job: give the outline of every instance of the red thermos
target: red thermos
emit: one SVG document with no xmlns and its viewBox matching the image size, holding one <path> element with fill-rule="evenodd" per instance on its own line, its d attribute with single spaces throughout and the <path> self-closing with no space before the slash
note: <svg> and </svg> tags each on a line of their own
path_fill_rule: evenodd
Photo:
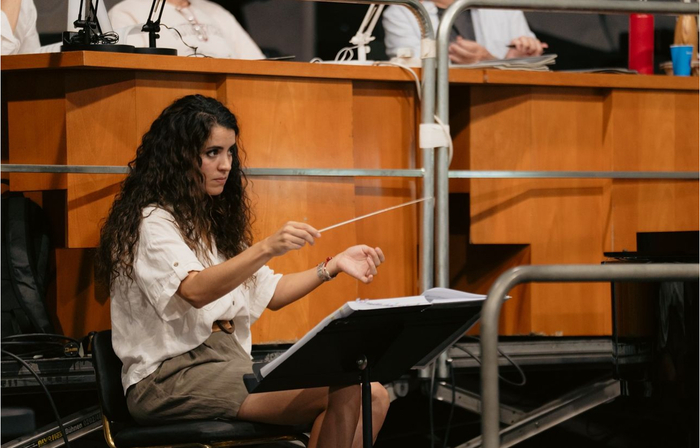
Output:
<svg viewBox="0 0 700 448">
<path fill-rule="evenodd" d="M 641 74 L 653 74 L 654 70 L 653 52 L 654 42 L 654 19 L 653 15 L 647 14 L 631 14 L 629 21 L 629 51 L 628 68 L 636 71 Z"/>
</svg>

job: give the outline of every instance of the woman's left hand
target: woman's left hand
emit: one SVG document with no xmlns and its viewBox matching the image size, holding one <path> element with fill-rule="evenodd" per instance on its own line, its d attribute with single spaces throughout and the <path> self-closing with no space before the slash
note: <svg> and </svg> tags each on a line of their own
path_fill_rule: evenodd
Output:
<svg viewBox="0 0 700 448">
<path fill-rule="evenodd" d="M 349 248 L 331 259 L 327 266 L 329 273 L 334 276 L 339 273 L 343 272 L 365 283 L 370 283 L 377 273 L 377 268 L 385 259 L 383 252 L 379 247 L 374 248 L 364 245 L 358 245 Z"/>
</svg>

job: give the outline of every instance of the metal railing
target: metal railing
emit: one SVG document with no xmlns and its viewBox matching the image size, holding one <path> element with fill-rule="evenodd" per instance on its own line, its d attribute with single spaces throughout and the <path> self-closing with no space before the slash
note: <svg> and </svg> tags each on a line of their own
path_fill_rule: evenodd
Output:
<svg viewBox="0 0 700 448">
<path fill-rule="evenodd" d="M 424 169 L 331 169 L 309 168 L 245 168 L 244 171 L 247 176 L 310 177 L 388 177 L 411 178 L 424 178 Z M 1 171 L 11 173 L 48 173 L 71 174 L 129 174 L 129 167 L 121 166 L 75 165 L 50 165 L 28 164 L 5 164 L 0 167 Z"/>
<path fill-rule="evenodd" d="M 471 8 L 494 9 L 514 9 L 530 11 L 625 14 L 634 13 L 648 13 L 674 15 L 679 14 L 698 15 L 698 3 L 648 1 L 582 0 L 456 0 L 445 12 L 440 22 L 437 37 L 437 116 L 444 123 L 449 123 L 449 60 L 448 49 L 450 32 L 457 16 L 464 11 Z M 639 172 L 566 172 L 530 171 L 526 172 L 508 171 L 449 171 L 448 147 L 435 148 L 436 206 L 436 286 L 449 287 L 449 233 L 448 186 L 449 178 L 581 178 L 642 179 L 698 179 L 697 173 Z"/>
<path fill-rule="evenodd" d="M 698 279 L 698 265 L 685 266 L 680 265 L 604 266 L 568 265 L 564 266 L 529 266 L 512 269 L 503 274 L 492 286 L 482 312 L 481 325 L 483 362 L 481 374 L 483 407 L 482 424 L 482 434 L 485 448 L 499 447 L 497 352 L 498 316 L 502 302 L 508 291 L 517 284 L 533 281 L 553 282 L 557 281 L 668 280 Z M 698 15 L 698 3 L 597 0 L 456 0 L 446 11 L 440 22 L 437 38 L 437 116 L 443 123 L 449 123 L 449 60 L 448 49 L 450 32 L 458 15 L 469 8 L 498 9 L 515 9 L 529 11 L 599 13 L 619 14 L 646 13 L 674 15 L 679 14 Z M 449 211 L 448 206 L 449 178 L 598 178 L 621 179 L 698 179 L 698 172 L 655 172 L 497 171 L 449 171 L 448 147 L 435 148 L 436 206 L 436 286 L 449 287 Z"/>
<path fill-rule="evenodd" d="M 498 323 L 501 307 L 511 289 L 520 284 L 532 282 L 599 282 L 622 281 L 643 282 L 666 281 L 697 281 L 700 273 L 700 264 L 673 264 L 662 264 L 592 265 L 550 265 L 522 266 L 510 269 L 501 275 L 492 285 L 482 309 L 481 320 L 481 360 L 482 432 L 483 448 L 495 448 L 499 446 L 499 400 L 498 377 Z"/>
<path fill-rule="evenodd" d="M 486 170 L 450 170 L 448 173 L 450 179 L 458 178 L 477 179 L 560 179 L 564 178 L 569 179 L 664 179 L 687 180 L 696 180 L 700 179 L 700 173 L 688 171 L 571 171 L 532 171 L 496 170 L 492 171 Z"/>
</svg>

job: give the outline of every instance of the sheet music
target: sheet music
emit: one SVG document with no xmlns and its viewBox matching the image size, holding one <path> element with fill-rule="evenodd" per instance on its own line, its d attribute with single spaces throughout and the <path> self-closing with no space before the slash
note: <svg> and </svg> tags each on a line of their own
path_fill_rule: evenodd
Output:
<svg viewBox="0 0 700 448">
<path fill-rule="evenodd" d="M 446 288 L 437 287 L 428 290 L 423 293 L 427 301 L 431 303 L 454 303 L 468 301 L 480 301 L 485 299 L 487 295 L 470 293 Z"/>
<path fill-rule="evenodd" d="M 260 374 L 264 377 L 291 356 L 335 320 L 344 318 L 357 311 L 362 311 L 413 306 L 428 306 L 434 303 L 452 303 L 476 301 L 482 301 L 487 296 L 443 288 L 433 288 L 426 291 L 423 295 L 381 299 L 358 299 L 352 302 L 348 302 L 325 318 L 284 353 L 265 365 L 260 370 Z"/>
</svg>

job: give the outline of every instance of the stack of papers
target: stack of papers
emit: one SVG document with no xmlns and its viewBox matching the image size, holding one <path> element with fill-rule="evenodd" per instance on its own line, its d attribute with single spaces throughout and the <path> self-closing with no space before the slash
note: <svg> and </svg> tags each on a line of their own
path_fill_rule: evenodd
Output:
<svg viewBox="0 0 700 448">
<path fill-rule="evenodd" d="M 557 54 L 547 54 L 542 56 L 518 58 L 489 60 L 470 64 L 459 64 L 451 65 L 451 68 L 461 68 L 476 69 L 491 68 L 505 70 L 545 71 L 549 71 L 549 66 L 555 64 Z"/>
</svg>

